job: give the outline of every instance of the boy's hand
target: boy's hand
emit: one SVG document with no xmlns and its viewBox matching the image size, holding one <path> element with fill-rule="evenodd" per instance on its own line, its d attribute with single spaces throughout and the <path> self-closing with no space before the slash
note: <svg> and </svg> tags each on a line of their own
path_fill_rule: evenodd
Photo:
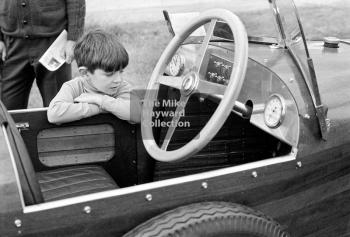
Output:
<svg viewBox="0 0 350 237">
<path fill-rule="evenodd" d="M 74 102 L 84 103 L 95 104 L 101 107 L 103 99 L 103 95 L 98 94 L 84 93 L 74 99 Z"/>
<path fill-rule="evenodd" d="M 0 54 L 2 61 L 5 61 L 7 54 L 5 43 L 2 41 L 0 41 Z"/>
</svg>

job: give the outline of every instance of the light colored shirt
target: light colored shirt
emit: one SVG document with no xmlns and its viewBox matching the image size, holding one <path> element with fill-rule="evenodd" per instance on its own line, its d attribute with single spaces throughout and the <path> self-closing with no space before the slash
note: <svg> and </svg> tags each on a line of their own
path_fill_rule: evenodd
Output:
<svg viewBox="0 0 350 237">
<path fill-rule="evenodd" d="M 60 90 L 50 103 L 47 114 L 49 122 L 59 124 L 79 120 L 88 117 L 96 115 L 100 113 L 109 112 L 121 119 L 136 123 L 140 122 L 141 107 L 138 98 L 132 95 L 130 84 L 122 80 L 121 84 L 112 95 L 101 94 L 97 89 L 82 77 L 77 77 L 63 84 Z M 75 103 L 74 99 L 84 93 L 94 93 L 103 95 L 101 105 L 86 103 Z"/>
</svg>

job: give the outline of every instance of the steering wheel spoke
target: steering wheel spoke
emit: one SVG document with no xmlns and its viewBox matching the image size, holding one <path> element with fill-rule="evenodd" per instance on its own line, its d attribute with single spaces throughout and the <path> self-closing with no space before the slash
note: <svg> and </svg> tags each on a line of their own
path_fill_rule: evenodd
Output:
<svg viewBox="0 0 350 237">
<path fill-rule="evenodd" d="M 182 77 L 166 76 L 163 75 L 158 78 L 158 82 L 163 85 L 169 86 L 170 87 L 175 88 L 180 90 L 182 85 L 182 81 L 183 81 Z"/>
<path fill-rule="evenodd" d="M 170 121 L 170 126 L 168 129 L 162 144 L 161 148 L 162 150 L 166 150 L 170 142 L 179 121 L 180 121 L 182 113 L 183 114 L 184 114 L 184 110 L 188 101 L 189 97 L 190 96 L 182 95 L 181 96 L 179 102 L 171 122 Z"/>
<path fill-rule="evenodd" d="M 197 89 L 198 92 L 204 94 L 225 95 L 224 94 L 227 86 L 217 83 L 209 82 L 205 80 L 199 80 L 199 83 Z"/>
<path fill-rule="evenodd" d="M 199 73 L 200 67 L 202 64 L 205 54 L 209 45 L 210 40 L 212 37 L 217 20 L 218 19 L 211 19 L 210 24 L 209 22 L 209 27 L 207 30 L 206 36 L 205 36 L 200 48 L 200 50 L 196 59 L 195 65 L 197 72 L 198 73 Z"/>
</svg>

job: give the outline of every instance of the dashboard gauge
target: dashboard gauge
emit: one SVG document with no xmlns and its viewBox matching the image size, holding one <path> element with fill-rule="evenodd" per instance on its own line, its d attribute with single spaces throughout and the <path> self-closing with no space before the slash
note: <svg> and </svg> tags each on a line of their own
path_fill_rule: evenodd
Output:
<svg viewBox="0 0 350 237">
<path fill-rule="evenodd" d="M 271 95 L 268 101 L 265 106 L 264 113 L 264 120 L 266 125 L 271 128 L 277 128 L 283 121 L 285 114 L 285 101 L 280 95 L 274 94 L 272 95 Z"/>
<path fill-rule="evenodd" d="M 180 55 L 181 54 L 176 53 L 172 58 L 165 71 L 166 74 L 170 76 L 179 76 L 183 72 L 185 63 L 185 59 L 184 56 Z"/>
</svg>

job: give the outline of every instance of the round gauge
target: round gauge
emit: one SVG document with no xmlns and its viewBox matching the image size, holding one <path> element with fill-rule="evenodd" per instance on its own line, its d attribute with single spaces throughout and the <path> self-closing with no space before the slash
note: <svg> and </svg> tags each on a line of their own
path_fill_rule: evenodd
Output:
<svg viewBox="0 0 350 237">
<path fill-rule="evenodd" d="M 268 127 L 273 128 L 277 128 L 282 122 L 284 118 L 285 112 L 285 104 L 284 99 L 280 96 L 275 94 L 269 97 L 269 99 L 265 106 L 264 113 L 264 117 L 265 123 Z"/>
<path fill-rule="evenodd" d="M 179 76 L 182 72 L 184 68 L 185 59 L 182 55 L 178 54 L 175 54 L 172 58 L 166 69 L 165 73 L 171 76 Z"/>
</svg>

